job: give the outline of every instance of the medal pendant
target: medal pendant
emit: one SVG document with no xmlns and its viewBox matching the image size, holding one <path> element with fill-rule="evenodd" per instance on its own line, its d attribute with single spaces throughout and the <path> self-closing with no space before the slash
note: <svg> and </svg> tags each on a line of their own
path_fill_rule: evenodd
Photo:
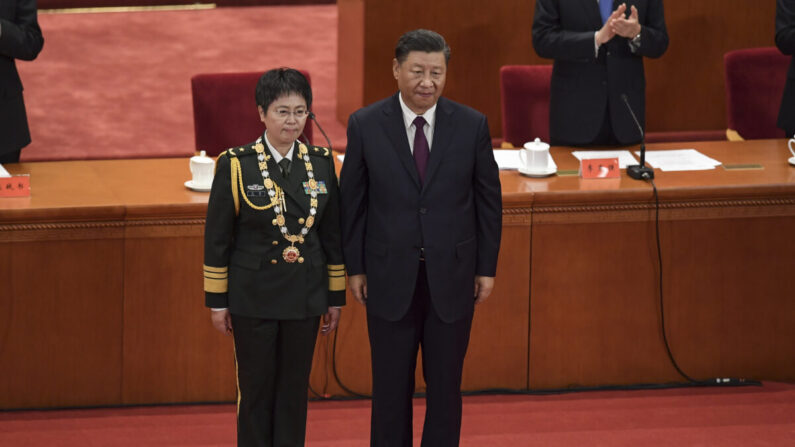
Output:
<svg viewBox="0 0 795 447">
<path fill-rule="evenodd" d="M 289 246 L 283 250 L 283 258 L 286 262 L 291 263 L 295 263 L 300 257 L 300 253 L 299 249 L 294 246 Z"/>
</svg>

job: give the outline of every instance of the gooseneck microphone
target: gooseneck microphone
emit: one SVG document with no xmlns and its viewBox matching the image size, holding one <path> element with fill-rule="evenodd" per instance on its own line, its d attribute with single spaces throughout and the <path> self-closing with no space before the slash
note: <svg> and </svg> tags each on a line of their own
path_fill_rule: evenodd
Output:
<svg viewBox="0 0 795 447">
<path fill-rule="evenodd" d="M 332 151 L 332 147 L 331 142 L 327 135 L 322 128 L 319 123 L 316 119 L 314 113 L 310 111 L 307 116 L 313 121 L 320 131 L 326 140 L 328 144 L 328 147 L 329 151 Z M 305 134 L 302 133 L 302 135 L 309 145 L 310 144 L 311 144 Z"/>
<path fill-rule="evenodd" d="M 627 166 L 627 173 L 631 178 L 639 180 L 654 179 L 654 170 L 645 165 L 645 133 L 628 101 L 626 94 L 621 94 L 621 97 L 627 108 L 638 128 L 641 137 L 640 152 L 640 164 Z"/>
</svg>

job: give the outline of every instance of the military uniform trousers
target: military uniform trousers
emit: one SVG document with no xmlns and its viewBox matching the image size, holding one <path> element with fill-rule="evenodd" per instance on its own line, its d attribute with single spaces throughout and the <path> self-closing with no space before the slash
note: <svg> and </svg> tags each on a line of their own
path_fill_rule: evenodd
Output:
<svg viewBox="0 0 795 447">
<path fill-rule="evenodd" d="M 239 447 L 298 447 L 304 445 L 307 410 L 307 390 L 320 317 L 313 317 L 297 320 L 277 320 L 247 317 L 232 314 L 232 319 L 237 367 L 238 393 L 238 413 L 237 430 Z"/>
</svg>

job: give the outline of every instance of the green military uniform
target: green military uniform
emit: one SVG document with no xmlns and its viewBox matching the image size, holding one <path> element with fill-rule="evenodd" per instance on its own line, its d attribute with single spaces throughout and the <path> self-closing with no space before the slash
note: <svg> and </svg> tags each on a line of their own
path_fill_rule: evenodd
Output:
<svg viewBox="0 0 795 447">
<path fill-rule="evenodd" d="M 232 315 L 238 375 L 238 446 L 303 445 L 306 415 L 306 394 L 319 318 L 329 307 L 345 305 L 345 277 L 341 248 L 338 187 L 332 154 L 328 149 L 295 143 L 288 176 L 283 175 L 262 138 L 253 143 L 227 150 L 218 157 L 208 208 L 205 231 L 204 281 L 206 307 L 228 308 Z"/>
</svg>

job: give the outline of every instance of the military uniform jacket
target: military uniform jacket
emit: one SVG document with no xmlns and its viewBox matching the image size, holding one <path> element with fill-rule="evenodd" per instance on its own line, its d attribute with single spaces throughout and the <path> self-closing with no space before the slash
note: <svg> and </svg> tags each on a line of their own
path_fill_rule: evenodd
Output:
<svg viewBox="0 0 795 447">
<path fill-rule="evenodd" d="M 214 308 L 228 307 L 233 314 L 268 319 L 302 319 L 326 313 L 329 306 L 339 306 L 345 303 L 345 284 L 339 220 L 339 194 L 332 153 L 327 149 L 295 143 L 289 176 L 285 179 L 261 137 L 257 142 L 225 151 L 218 158 L 208 205 L 205 233 L 204 281 L 206 306 Z M 308 220 L 313 221 L 302 243 L 294 243 L 301 256 L 292 263 L 285 260 L 284 251 L 292 245 L 284 236 L 278 221 L 277 206 L 284 218 L 288 235 L 300 235 Z M 276 188 L 267 188 L 261 167 L 266 169 L 272 182 L 282 190 L 284 200 L 271 201 L 270 192 L 275 192 Z M 308 185 L 310 178 L 308 174 L 309 163 L 316 183 L 315 195 L 317 199 L 315 215 L 311 215 L 312 188 Z M 306 163 L 301 157 L 302 146 L 307 149 L 310 162 Z M 257 145 L 264 150 L 261 155 L 256 151 Z"/>
</svg>

